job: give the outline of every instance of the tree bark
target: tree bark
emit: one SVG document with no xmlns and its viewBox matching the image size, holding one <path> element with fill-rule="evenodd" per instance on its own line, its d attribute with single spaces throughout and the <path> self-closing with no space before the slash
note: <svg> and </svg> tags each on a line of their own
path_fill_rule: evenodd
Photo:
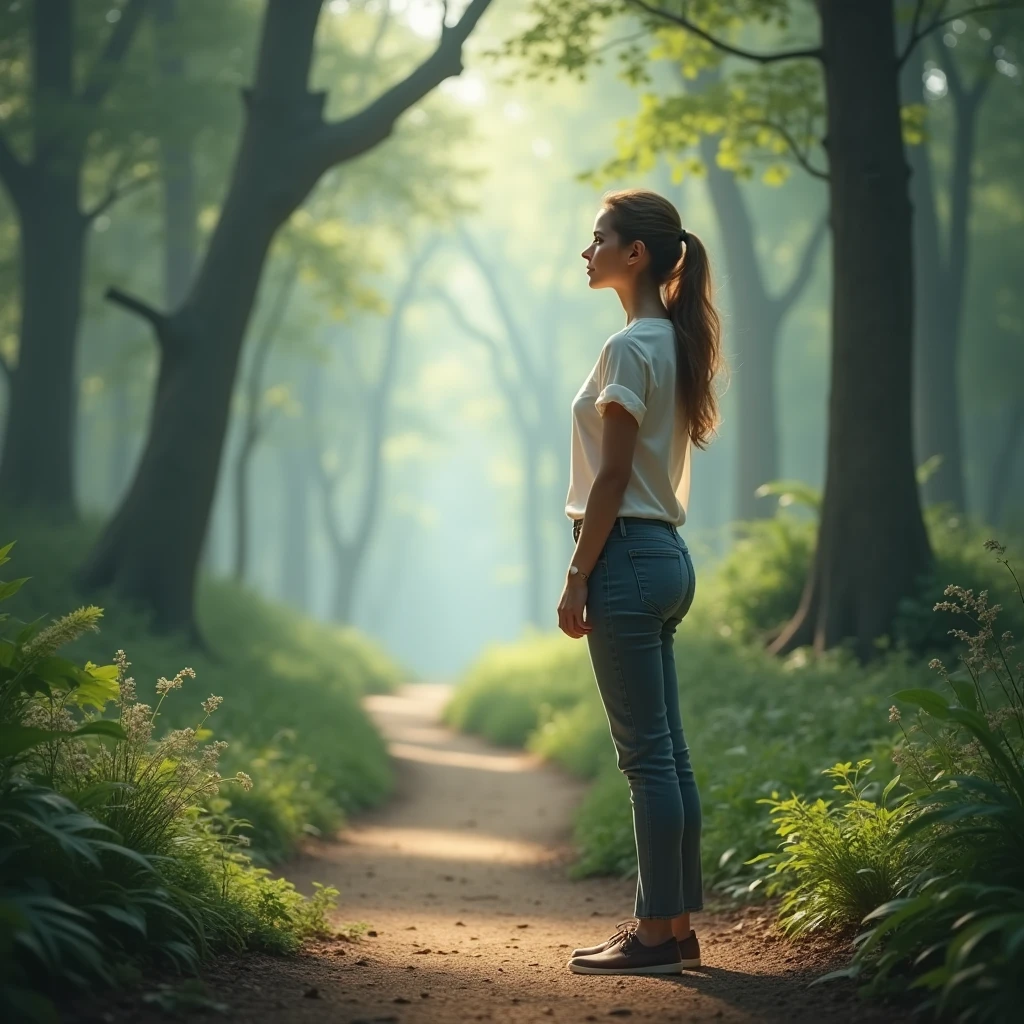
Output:
<svg viewBox="0 0 1024 1024">
<path fill-rule="evenodd" d="M 986 510 L 986 521 L 993 527 L 1001 526 L 1004 509 L 1013 476 L 1013 471 L 1024 433 L 1024 397 L 1018 397 L 1010 405 L 1007 427 L 999 445 L 991 472 Z"/>
<path fill-rule="evenodd" d="M 410 75 L 354 116 L 332 124 L 323 120 L 324 95 L 309 93 L 307 86 L 320 0 L 267 0 L 254 87 L 247 94 L 246 123 L 225 201 L 203 262 L 183 303 L 167 317 L 116 291 L 111 296 L 149 319 L 157 332 L 162 357 L 150 434 L 132 488 L 83 567 L 83 581 L 92 588 L 110 587 L 151 610 L 158 628 L 192 627 L 196 569 L 216 483 L 240 349 L 271 240 L 327 169 L 362 154 L 387 138 L 399 116 L 443 80 L 461 71 L 461 46 L 491 0 L 473 0 L 456 26 L 444 29 L 437 50 Z"/>
<path fill-rule="evenodd" d="M 77 209 L 78 176 L 38 169 L 19 207 L 21 271 L 21 323 L 18 364 L 12 376 L 3 453 L 0 463 L 0 494 L 6 504 L 42 508 L 59 520 L 75 517 L 75 479 L 72 442 L 78 409 L 75 346 L 81 303 L 83 256 L 87 221 Z"/>
<path fill-rule="evenodd" d="M 367 438 L 367 480 L 363 493 L 362 507 L 350 536 L 345 537 L 337 522 L 334 509 L 334 482 L 320 469 L 326 531 L 333 554 L 335 574 L 332 602 L 332 614 L 335 621 L 345 623 L 351 622 L 353 601 L 358 574 L 368 552 L 373 532 L 376 528 L 383 486 L 383 451 L 390 411 L 390 403 L 398 368 L 404 314 L 415 293 L 420 277 L 438 246 L 438 238 L 432 238 L 413 258 L 405 280 L 400 288 L 388 320 L 387 342 L 379 377 L 366 402 Z"/>
<path fill-rule="evenodd" d="M 18 365 L 11 377 L 6 429 L 0 459 L 0 497 L 10 506 L 35 507 L 58 519 L 75 518 L 74 435 L 78 405 L 75 355 L 87 231 L 93 215 L 82 211 L 79 196 L 90 114 L 104 101 L 145 9 L 145 0 L 130 0 L 79 92 L 74 85 L 75 40 L 72 0 L 53 0 L 33 7 L 31 37 L 33 154 L 24 164 L 0 137 L 0 174 L 19 217 L 21 266 L 21 322 Z M 112 182 L 105 208 L 117 198 L 116 182 Z"/>
<path fill-rule="evenodd" d="M 828 456 L 824 500 L 816 553 L 799 610 L 772 646 L 779 653 L 810 642 L 819 650 L 852 638 L 857 655 L 865 660 L 875 652 L 875 639 L 890 632 L 900 601 L 915 592 L 920 576 L 930 568 L 931 552 L 921 513 L 911 442 L 911 393 L 913 280 L 908 171 L 902 143 L 892 0 L 860 0 L 856 3 L 823 2 L 819 2 L 825 69 L 834 279 L 832 311 L 833 331 Z"/>
<path fill-rule="evenodd" d="M 968 258 L 971 193 L 971 168 L 975 151 L 978 109 L 989 80 L 983 77 L 971 90 L 961 85 L 954 64 L 946 61 L 947 79 L 956 116 L 953 141 L 953 166 L 950 184 L 950 222 L 947 240 L 943 240 L 938 218 L 936 186 L 927 143 L 908 147 L 915 220 L 915 257 L 917 261 L 915 389 L 915 422 L 917 461 L 922 462 L 937 454 L 943 461 L 923 487 L 926 502 L 947 504 L 958 512 L 966 509 L 962 440 L 962 422 L 959 374 L 959 343 Z M 904 92 L 911 102 L 923 102 L 923 61 L 915 52 L 905 66 Z"/>
<path fill-rule="evenodd" d="M 160 138 L 161 179 L 163 187 L 164 259 L 164 293 L 167 306 L 173 309 L 184 299 L 192 280 L 198 248 L 198 215 L 195 172 L 191 141 L 165 131 Z M 171 84 L 180 82 L 184 76 L 184 57 L 169 38 L 171 29 L 179 16 L 178 0 L 155 0 L 154 12 L 161 78 Z"/>
<path fill-rule="evenodd" d="M 249 504 L 249 482 L 253 457 L 267 426 L 265 414 L 261 406 L 263 395 L 266 364 L 275 339 L 279 333 L 299 272 L 298 260 L 294 260 L 286 270 L 272 309 L 268 313 L 266 322 L 254 348 L 246 388 L 246 408 L 241 443 L 233 474 L 235 521 L 235 541 L 233 576 L 237 582 L 243 582 L 247 573 L 250 527 Z"/>
<path fill-rule="evenodd" d="M 305 446 L 299 451 L 282 446 L 280 450 L 280 469 L 284 498 L 284 527 L 280 553 L 281 557 L 279 583 L 282 600 L 301 612 L 309 612 L 309 534 L 311 529 L 309 508 L 310 464 L 311 454 Z"/>
<path fill-rule="evenodd" d="M 717 139 L 704 134 L 700 141 L 700 153 L 707 169 L 708 190 L 722 234 L 729 285 L 732 341 L 736 354 L 738 456 L 736 463 L 736 518 L 743 520 L 772 517 L 776 499 L 756 496 L 759 486 L 779 476 L 777 405 L 775 383 L 775 367 L 781 323 L 806 288 L 824 233 L 824 224 L 815 229 L 806 245 L 791 285 L 779 295 L 770 294 L 756 251 L 755 229 L 746 199 L 734 175 L 717 167 Z"/>
</svg>

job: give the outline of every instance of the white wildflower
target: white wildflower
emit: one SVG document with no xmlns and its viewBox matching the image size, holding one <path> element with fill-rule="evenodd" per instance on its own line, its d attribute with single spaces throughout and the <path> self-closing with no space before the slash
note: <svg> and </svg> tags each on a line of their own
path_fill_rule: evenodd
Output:
<svg viewBox="0 0 1024 1024">
<path fill-rule="evenodd" d="M 207 715 L 212 714 L 223 703 L 223 697 L 211 695 L 208 699 L 202 702 L 202 708 Z"/>
</svg>

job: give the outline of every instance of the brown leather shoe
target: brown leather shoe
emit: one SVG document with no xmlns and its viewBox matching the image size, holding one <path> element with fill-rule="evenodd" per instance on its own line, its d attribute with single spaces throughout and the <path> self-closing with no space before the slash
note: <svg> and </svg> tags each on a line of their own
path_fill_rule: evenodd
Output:
<svg viewBox="0 0 1024 1024">
<path fill-rule="evenodd" d="M 603 951 L 590 956 L 571 958 L 567 965 L 571 972 L 581 974 L 616 975 L 646 975 L 679 974 L 683 968 L 677 940 L 673 937 L 656 946 L 646 946 L 638 940 L 634 929 L 628 929 L 625 935 Z"/>
<path fill-rule="evenodd" d="M 695 931 L 691 929 L 689 936 L 685 939 L 677 940 L 682 966 L 685 970 L 700 967 L 701 963 L 700 946 Z"/>
<path fill-rule="evenodd" d="M 605 941 L 593 946 L 574 949 L 570 958 L 594 955 L 603 951 L 625 936 L 628 929 L 638 926 L 638 920 L 635 916 L 617 924 L 615 933 Z"/>
</svg>

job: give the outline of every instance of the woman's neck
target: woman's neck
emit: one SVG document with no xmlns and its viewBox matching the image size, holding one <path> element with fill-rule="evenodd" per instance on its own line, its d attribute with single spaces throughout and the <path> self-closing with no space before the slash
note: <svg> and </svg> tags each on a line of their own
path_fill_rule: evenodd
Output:
<svg viewBox="0 0 1024 1024">
<path fill-rule="evenodd" d="M 628 290 L 617 290 L 618 296 L 626 314 L 627 325 L 636 319 L 649 318 L 668 319 L 669 315 L 661 296 L 661 289 L 651 283 Z"/>
</svg>

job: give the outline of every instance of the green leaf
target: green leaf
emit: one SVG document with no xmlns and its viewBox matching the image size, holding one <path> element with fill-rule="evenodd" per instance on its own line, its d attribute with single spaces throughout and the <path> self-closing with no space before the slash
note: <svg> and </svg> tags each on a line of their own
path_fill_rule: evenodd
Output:
<svg viewBox="0 0 1024 1024">
<path fill-rule="evenodd" d="M 892 699 L 916 705 L 933 717 L 945 720 L 949 718 L 951 709 L 948 705 L 944 697 L 932 690 L 920 688 L 899 691 L 892 695 Z"/>
<path fill-rule="evenodd" d="M 33 663 L 32 667 L 34 673 L 53 686 L 66 689 L 77 684 L 81 670 L 72 661 L 56 656 L 47 656 Z"/>
<path fill-rule="evenodd" d="M 24 726 L 8 723 L 0 723 L 0 757 L 12 757 L 34 747 L 58 738 L 65 738 L 70 734 L 52 730 Z"/>
<path fill-rule="evenodd" d="M 109 720 L 101 719 L 85 724 L 67 735 L 77 738 L 82 736 L 93 735 L 120 741 L 128 738 L 120 723 Z"/>
<path fill-rule="evenodd" d="M 0 600 L 5 600 L 15 595 L 31 577 L 26 577 L 6 582 L 0 582 Z"/>
<path fill-rule="evenodd" d="M 25 624 L 19 632 L 15 636 L 15 644 L 21 645 L 28 641 L 37 632 L 46 615 L 39 617 L 31 622 Z"/>
<path fill-rule="evenodd" d="M 88 661 L 84 669 L 77 671 L 78 685 L 69 696 L 69 702 L 83 708 L 90 706 L 102 712 L 108 703 L 118 697 L 118 670 L 116 665 L 98 666 Z"/>
<path fill-rule="evenodd" d="M 973 712 L 977 712 L 978 708 L 977 695 L 973 682 L 967 680 L 950 678 L 950 683 L 962 707 Z"/>
</svg>

